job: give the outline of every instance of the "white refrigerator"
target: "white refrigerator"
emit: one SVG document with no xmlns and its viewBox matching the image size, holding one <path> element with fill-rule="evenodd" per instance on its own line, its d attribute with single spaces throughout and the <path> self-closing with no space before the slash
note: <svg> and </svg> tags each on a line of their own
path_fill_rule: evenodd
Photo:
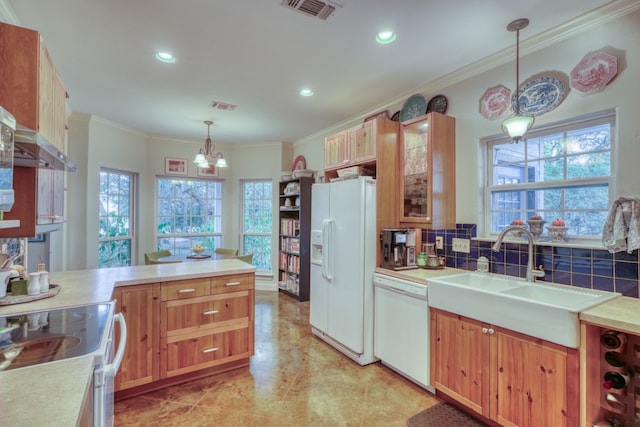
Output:
<svg viewBox="0 0 640 427">
<path fill-rule="evenodd" d="M 373 356 L 373 287 L 372 283 L 376 260 L 376 190 L 375 179 L 368 177 L 358 178 L 322 184 L 313 184 L 312 189 L 310 297 L 310 321 L 313 334 L 322 339 L 362 366 L 379 360 Z"/>
</svg>

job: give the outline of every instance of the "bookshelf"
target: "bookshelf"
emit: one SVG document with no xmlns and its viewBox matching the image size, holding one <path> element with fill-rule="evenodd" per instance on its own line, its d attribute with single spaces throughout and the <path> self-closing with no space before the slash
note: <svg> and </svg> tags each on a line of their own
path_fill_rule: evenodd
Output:
<svg viewBox="0 0 640 427">
<path fill-rule="evenodd" d="M 311 188 L 314 178 L 298 178 L 279 182 L 279 237 L 278 282 L 279 291 L 301 301 L 309 301 L 310 262 L 311 196 Z"/>
</svg>

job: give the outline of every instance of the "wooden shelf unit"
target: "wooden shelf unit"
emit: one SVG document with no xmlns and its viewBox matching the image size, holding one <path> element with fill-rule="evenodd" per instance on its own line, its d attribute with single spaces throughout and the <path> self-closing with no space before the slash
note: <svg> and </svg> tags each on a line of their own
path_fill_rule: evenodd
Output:
<svg viewBox="0 0 640 427">
<path fill-rule="evenodd" d="M 309 300 L 310 272 L 311 204 L 311 187 L 315 179 L 304 177 L 279 182 L 279 243 L 278 266 L 278 283 L 279 291 L 296 299 L 300 302 Z M 297 190 L 291 193 L 290 189 L 297 185 Z"/>
</svg>

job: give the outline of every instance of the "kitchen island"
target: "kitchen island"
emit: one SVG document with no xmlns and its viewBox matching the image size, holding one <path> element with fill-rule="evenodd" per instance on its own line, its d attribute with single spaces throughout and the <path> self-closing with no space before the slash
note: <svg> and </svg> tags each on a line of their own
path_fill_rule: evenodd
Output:
<svg viewBox="0 0 640 427">
<path fill-rule="evenodd" d="M 61 285 L 61 290 L 56 296 L 23 304 L 0 306 L 0 316 L 14 315 L 101 303 L 111 301 L 115 292 L 140 286 L 170 287 L 173 283 L 205 282 L 210 280 L 212 293 L 217 288 L 219 280 L 224 277 L 251 277 L 250 281 L 243 282 L 240 292 L 250 294 L 249 299 L 253 305 L 253 295 L 255 267 L 235 259 L 230 260 L 202 261 L 195 263 L 179 263 L 51 273 L 51 283 Z M 82 425 L 82 417 L 87 416 L 86 401 L 92 377 L 93 361 L 91 356 L 81 356 L 70 359 L 61 360 L 25 368 L 0 372 L 0 400 L 2 404 L 2 425 L 38 425 L 59 426 Z M 251 309 L 249 329 L 242 334 L 251 353 L 253 352 L 253 313 Z M 124 315 L 128 323 L 135 324 L 134 313 Z M 160 335 L 160 325 L 155 323 L 158 335 Z M 243 354 L 246 364 L 250 354 Z M 234 361 L 233 366 L 243 366 L 238 361 Z M 166 301 L 170 302 L 172 298 L 168 292 Z"/>
</svg>

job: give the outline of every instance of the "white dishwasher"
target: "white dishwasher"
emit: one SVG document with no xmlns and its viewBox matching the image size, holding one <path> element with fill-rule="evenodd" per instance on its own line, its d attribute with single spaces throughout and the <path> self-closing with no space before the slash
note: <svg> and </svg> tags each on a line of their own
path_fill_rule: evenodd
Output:
<svg viewBox="0 0 640 427">
<path fill-rule="evenodd" d="M 381 274 L 376 273 L 373 278 L 374 290 L 374 355 L 380 359 L 382 363 L 421 386 L 434 393 L 435 389 L 430 386 L 429 330 L 430 322 L 430 317 L 427 294 L 427 285 L 404 280 Z"/>
</svg>

